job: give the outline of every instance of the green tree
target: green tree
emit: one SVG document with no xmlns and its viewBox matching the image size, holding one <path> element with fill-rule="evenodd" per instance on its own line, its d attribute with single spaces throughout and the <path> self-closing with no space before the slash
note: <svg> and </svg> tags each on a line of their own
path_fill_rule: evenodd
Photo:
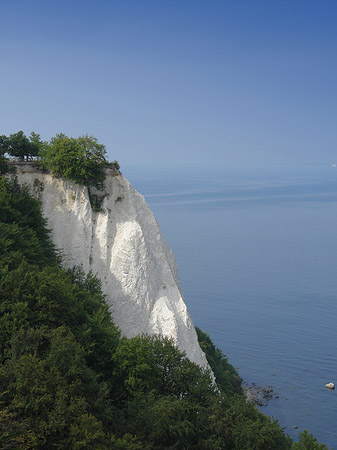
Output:
<svg viewBox="0 0 337 450">
<path fill-rule="evenodd" d="M 294 450 L 329 450 L 327 446 L 324 444 L 319 444 L 316 438 L 306 430 L 299 434 L 299 441 L 294 443 L 293 444 L 291 449 Z"/>
<path fill-rule="evenodd" d="M 234 367 L 228 362 L 228 360 L 220 349 L 216 347 L 207 333 L 202 331 L 200 328 L 196 327 L 197 334 L 199 343 L 206 356 L 208 362 L 215 376 L 217 385 L 226 395 L 237 393 L 241 394 L 243 393 L 241 385 L 242 381 Z"/>
<path fill-rule="evenodd" d="M 33 158 L 37 156 L 41 150 L 43 148 L 44 144 L 41 140 L 39 135 L 34 132 L 33 131 L 28 139 L 22 130 L 18 132 L 13 134 L 8 137 L 4 135 L 0 136 L 0 151 L 3 155 L 6 154 L 17 158 L 21 161 L 28 160 Z"/>
<path fill-rule="evenodd" d="M 40 135 L 32 131 L 29 137 L 30 145 L 30 155 L 31 157 L 40 156 L 40 155 L 46 147 L 48 145 L 46 141 L 42 141 Z"/>
<path fill-rule="evenodd" d="M 38 264 L 55 264 L 57 259 L 57 253 L 50 237 L 50 232 L 46 227 L 47 221 L 42 215 L 40 208 L 39 202 L 30 195 L 28 188 L 19 186 L 16 181 L 12 182 L 3 177 L 0 177 L 0 226 L 1 230 L 0 235 L 0 259 L 4 257 L 3 265 L 6 259 L 11 259 L 10 255 L 16 254 L 18 262 L 22 262 L 23 256 L 28 261 Z"/>
<path fill-rule="evenodd" d="M 199 401 L 214 392 L 214 388 L 212 382 L 209 372 L 189 360 L 186 355 L 178 350 L 171 339 L 158 336 L 143 335 L 128 339 L 122 338 L 113 356 L 115 365 L 114 374 L 124 387 L 126 393 L 129 398 L 134 396 L 138 392 L 155 392 L 159 395 L 172 395 L 179 399 L 187 397 L 195 399 Z"/>
<path fill-rule="evenodd" d="M 41 153 L 42 164 L 56 174 L 72 180 L 79 184 L 92 185 L 102 189 L 104 178 L 104 170 L 108 164 L 106 157 L 106 150 L 104 144 L 99 144 L 96 138 L 87 135 L 76 138 L 71 138 L 62 133 L 51 139 L 50 143 Z"/>
</svg>

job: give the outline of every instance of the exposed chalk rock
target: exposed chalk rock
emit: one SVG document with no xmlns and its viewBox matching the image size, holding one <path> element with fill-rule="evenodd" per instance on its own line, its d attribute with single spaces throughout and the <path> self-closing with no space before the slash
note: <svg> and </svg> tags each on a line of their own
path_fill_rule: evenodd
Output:
<svg viewBox="0 0 337 450">
<path fill-rule="evenodd" d="M 114 321 L 128 338 L 144 333 L 152 334 L 156 333 L 173 338 L 178 348 L 186 352 L 189 359 L 203 367 L 207 366 L 206 358 L 198 343 L 196 332 L 182 295 L 174 257 L 163 237 L 153 214 L 142 195 L 137 192 L 123 176 L 107 170 L 104 191 L 98 191 L 49 174 L 30 164 L 18 164 L 17 169 L 17 176 L 19 183 L 29 185 L 33 194 L 41 201 L 42 210 L 52 231 L 52 238 L 57 247 L 63 250 L 66 267 L 81 264 L 87 273 L 90 269 L 100 277 Z M 97 212 L 91 206 L 89 194 L 95 201 Z"/>
</svg>

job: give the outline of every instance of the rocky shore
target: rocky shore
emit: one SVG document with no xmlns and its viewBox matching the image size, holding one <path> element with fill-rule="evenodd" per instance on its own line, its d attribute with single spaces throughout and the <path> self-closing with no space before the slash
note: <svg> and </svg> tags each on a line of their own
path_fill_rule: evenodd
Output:
<svg viewBox="0 0 337 450">
<path fill-rule="evenodd" d="M 279 394 L 275 393 L 273 387 L 270 385 L 266 387 L 258 386 L 254 383 L 248 383 L 244 382 L 243 387 L 245 395 L 248 401 L 252 403 L 257 406 L 267 406 L 267 402 L 273 398 L 279 398 Z"/>
</svg>

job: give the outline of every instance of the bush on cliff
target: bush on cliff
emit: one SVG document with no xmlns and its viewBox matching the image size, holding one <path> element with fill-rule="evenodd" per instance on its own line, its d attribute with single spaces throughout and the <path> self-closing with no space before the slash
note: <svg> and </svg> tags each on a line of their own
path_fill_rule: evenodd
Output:
<svg viewBox="0 0 337 450">
<path fill-rule="evenodd" d="M 104 144 L 99 144 L 96 138 L 87 135 L 76 138 L 69 137 L 63 134 L 56 135 L 39 155 L 43 166 L 49 169 L 54 173 L 65 178 L 70 179 L 77 183 L 87 185 L 93 185 L 101 189 L 104 181 L 104 170 L 108 164 L 106 157 L 106 150 Z"/>
<path fill-rule="evenodd" d="M 237 393 L 238 394 L 244 394 L 241 385 L 242 381 L 235 369 L 228 361 L 228 360 L 220 349 L 216 347 L 207 333 L 202 331 L 200 328 L 196 327 L 199 344 L 206 356 L 208 362 L 214 374 L 218 388 L 228 395 Z"/>
</svg>

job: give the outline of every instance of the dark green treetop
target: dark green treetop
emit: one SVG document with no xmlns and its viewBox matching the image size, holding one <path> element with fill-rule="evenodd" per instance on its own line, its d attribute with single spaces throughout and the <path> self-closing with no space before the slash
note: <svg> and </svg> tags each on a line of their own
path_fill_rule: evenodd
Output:
<svg viewBox="0 0 337 450">
<path fill-rule="evenodd" d="M 99 143 L 95 137 L 86 135 L 75 138 L 69 137 L 61 133 L 52 138 L 48 146 L 40 153 L 42 164 L 56 174 L 72 180 L 80 184 L 93 185 L 99 188 L 102 187 L 104 179 L 104 169 L 108 164 L 106 157 L 106 149 L 104 145 Z"/>
<path fill-rule="evenodd" d="M 44 147 L 45 143 L 41 140 L 40 135 L 34 132 L 33 131 L 29 137 L 27 137 L 22 130 L 18 132 L 10 135 L 11 136 L 1 135 L 0 138 L 0 154 L 4 155 L 7 154 L 14 157 L 19 159 L 21 161 L 33 159 L 35 157 L 37 157 L 41 149 Z"/>
</svg>

